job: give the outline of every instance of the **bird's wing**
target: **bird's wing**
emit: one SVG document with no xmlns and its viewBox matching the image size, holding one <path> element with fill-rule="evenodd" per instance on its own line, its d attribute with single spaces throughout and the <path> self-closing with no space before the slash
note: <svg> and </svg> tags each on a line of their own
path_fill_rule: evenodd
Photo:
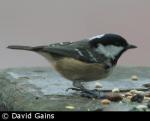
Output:
<svg viewBox="0 0 150 121">
<path fill-rule="evenodd" d="M 77 59 L 83 61 L 90 63 L 95 63 L 104 62 L 105 60 L 104 61 L 104 56 L 99 54 L 96 54 L 96 52 L 94 52 L 90 46 L 87 40 L 81 40 L 83 41 L 73 42 L 65 42 L 61 43 L 51 44 L 48 46 L 44 46 L 34 47 L 33 50 L 41 51 L 62 57 L 69 57 Z"/>
</svg>

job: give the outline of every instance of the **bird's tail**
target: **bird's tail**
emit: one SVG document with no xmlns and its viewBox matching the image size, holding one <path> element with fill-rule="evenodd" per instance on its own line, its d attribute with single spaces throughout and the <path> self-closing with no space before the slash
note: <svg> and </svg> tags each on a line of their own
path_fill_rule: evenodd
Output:
<svg viewBox="0 0 150 121">
<path fill-rule="evenodd" d="M 13 49 L 26 50 L 32 51 L 33 49 L 33 47 L 27 46 L 15 45 L 11 45 L 6 48 Z"/>
</svg>

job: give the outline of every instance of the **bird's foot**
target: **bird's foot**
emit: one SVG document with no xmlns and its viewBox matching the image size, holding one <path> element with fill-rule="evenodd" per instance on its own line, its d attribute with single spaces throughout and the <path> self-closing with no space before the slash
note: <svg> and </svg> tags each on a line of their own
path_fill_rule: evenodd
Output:
<svg viewBox="0 0 150 121">
<path fill-rule="evenodd" d="M 82 98 L 83 97 L 92 98 L 101 99 L 105 97 L 103 93 L 104 92 L 102 92 L 99 90 L 93 89 L 95 90 L 90 90 L 83 88 L 69 88 L 65 91 L 73 90 L 82 92 L 81 93 Z"/>
<path fill-rule="evenodd" d="M 81 89 L 80 88 L 76 88 L 72 87 L 73 88 L 67 88 L 66 91 L 73 90 L 77 91 L 81 91 Z"/>
</svg>

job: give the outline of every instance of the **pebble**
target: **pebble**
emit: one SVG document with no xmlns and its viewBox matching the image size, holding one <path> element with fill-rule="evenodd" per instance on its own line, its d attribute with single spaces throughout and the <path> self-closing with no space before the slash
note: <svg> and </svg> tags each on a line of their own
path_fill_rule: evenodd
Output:
<svg viewBox="0 0 150 121">
<path fill-rule="evenodd" d="M 101 83 L 97 82 L 95 84 L 95 88 L 102 88 L 103 87 Z"/>
<path fill-rule="evenodd" d="M 143 84 L 144 87 L 150 88 L 150 83 L 146 83 L 148 84 Z"/>
<path fill-rule="evenodd" d="M 125 94 L 120 94 L 120 96 L 124 98 L 125 96 Z"/>
<path fill-rule="evenodd" d="M 150 93 L 147 93 L 143 96 L 147 97 L 150 97 Z"/>
<path fill-rule="evenodd" d="M 75 109 L 75 107 L 73 106 L 67 106 L 64 108 L 69 109 Z"/>
<path fill-rule="evenodd" d="M 106 98 L 111 101 L 117 102 L 122 100 L 123 98 L 124 97 L 120 94 L 116 93 L 110 93 L 106 95 Z"/>
<path fill-rule="evenodd" d="M 140 94 L 144 95 L 146 93 L 143 91 L 137 91 L 136 94 Z"/>
<path fill-rule="evenodd" d="M 101 99 L 101 104 L 106 105 L 108 105 L 112 102 L 111 101 L 107 99 L 103 99 L 102 101 Z"/>
<path fill-rule="evenodd" d="M 126 98 L 130 100 L 131 100 L 132 96 L 127 96 Z"/>
<path fill-rule="evenodd" d="M 131 96 L 134 95 L 130 92 L 126 92 L 128 93 L 125 93 L 126 98 L 127 96 Z"/>
<path fill-rule="evenodd" d="M 115 88 L 111 91 L 116 93 L 120 92 L 119 88 Z"/>
<path fill-rule="evenodd" d="M 134 75 L 130 78 L 135 81 L 139 80 L 139 77 L 135 75 Z"/>
<path fill-rule="evenodd" d="M 136 102 L 141 103 L 144 99 L 144 95 L 140 94 L 138 94 L 134 95 L 131 99 L 131 102 Z"/>
<path fill-rule="evenodd" d="M 142 91 L 134 90 L 130 90 L 130 93 L 133 94 L 142 94 L 143 96 L 144 92 Z"/>
<path fill-rule="evenodd" d="M 136 94 L 137 90 L 130 90 L 131 95 L 132 94 Z"/>
<path fill-rule="evenodd" d="M 90 109 L 87 109 L 87 111 L 90 111 Z"/>
<path fill-rule="evenodd" d="M 150 101 L 150 97 L 144 97 L 144 100 Z"/>
</svg>

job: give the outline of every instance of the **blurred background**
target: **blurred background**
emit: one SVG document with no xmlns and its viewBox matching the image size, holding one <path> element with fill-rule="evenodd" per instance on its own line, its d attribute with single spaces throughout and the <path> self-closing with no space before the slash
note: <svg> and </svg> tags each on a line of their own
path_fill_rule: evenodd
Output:
<svg viewBox="0 0 150 121">
<path fill-rule="evenodd" d="M 129 41 L 129 42 L 138 46 L 138 49 L 128 51 L 121 57 L 118 63 L 120 65 L 145 66 L 150 66 L 150 53 L 149 55 L 150 47 L 150 33 L 149 35 L 150 29 L 150 1 L 148 0 L 0 0 L 0 67 L 1 69 L 13 67 L 19 67 L 42 66 L 49 66 L 49 64 L 44 58 L 37 54 L 32 52 L 13 50 L 8 50 L 6 47 L 9 45 L 15 44 L 35 46 L 38 45 L 44 45 L 64 41 L 77 41 L 81 39 L 91 37 L 98 34 L 107 33 L 116 33 L 121 35 Z"/>
</svg>

